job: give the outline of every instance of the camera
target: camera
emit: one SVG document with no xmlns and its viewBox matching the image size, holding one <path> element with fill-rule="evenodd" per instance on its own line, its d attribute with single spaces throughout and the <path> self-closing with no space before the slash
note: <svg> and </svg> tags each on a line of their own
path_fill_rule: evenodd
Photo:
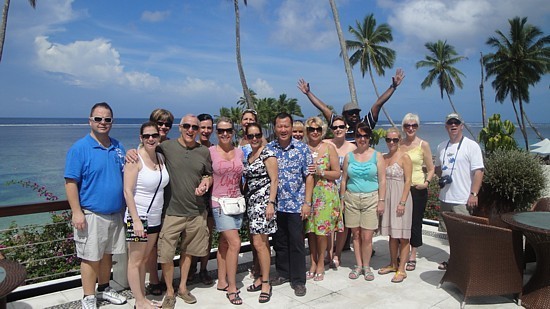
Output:
<svg viewBox="0 0 550 309">
<path fill-rule="evenodd" d="M 452 183 L 452 179 L 450 175 L 445 175 L 440 178 L 438 183 L 440 187 L 441 188 L 445 187 L 445 185 Z"/>
</svg>

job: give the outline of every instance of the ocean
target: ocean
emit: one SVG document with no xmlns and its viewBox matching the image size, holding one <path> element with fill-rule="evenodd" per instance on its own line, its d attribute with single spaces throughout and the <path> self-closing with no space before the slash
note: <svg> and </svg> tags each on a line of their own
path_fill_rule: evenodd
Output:
<svg viewBox="0 0 550 309">
<path fill-rule="evenodd" d="M 64 188 L 63 174 L 66 154 L 71 145 L 90 132 L 87 118 L 0 118 L 0 133 L 4 146 L 0 148 L 0 212 L 2 206 L 44 202 L 45 198 L 40 196 L 34 191 L 19 184 L 6 184 L 11 181 L 28 181 L 38 184 L 62 200 L 66 199 Z M 135 148 L 139 142 L 139 126 L 148 119 L 130 118 L 116 118 L 110 135 L 121 142 L 126 149 Z M 421 123 L 418 135 L 429 142 L 433 152 L 439 143 L 448 138 L 442 122 L 433 122 L 427 121 Z M 45 214 L 31 216 L 22 216 L 15 218 L 0 218 L 0 230 L 6 228 L 12 220 L 22 223 L 37 223 L 44 219 Z M 550 124 L 537 124 L 537 128 L 545 138 L 550 136 Z M 470 126 L 477 136 L 482 127 L 481 123 L 471 123 Z M 528 135 L 530 144 L 539 141 L 534 133 L 529 128 Z M 169 134 L 170 138 L 177 138 L 179 133 L 175 125 Z M 523 139 L 518 129 L 515 136 L 519 144 L 523 146 Z M 387 149 L 385 143 L 381 142 L 376 148 L 384 153 Z M 376 128 L 386 128 L 390 126 L 387 122 L 381 121 Z M 470 136 L 465 129 L 465 135 Z"/>
</svg>

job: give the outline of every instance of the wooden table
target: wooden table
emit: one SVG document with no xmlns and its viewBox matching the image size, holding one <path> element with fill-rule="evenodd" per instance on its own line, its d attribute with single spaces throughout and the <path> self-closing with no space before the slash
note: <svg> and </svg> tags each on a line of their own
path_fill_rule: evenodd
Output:
<svg viewBox="0 0 550 309">
<path fill-rule="evenodd" d="M 523 289 L 522 304 L 527 308 L 550 308 L 550 212 L 520 212 L 518 213 L 508 213 L 501 216 L 502 220 L 523 233 L 534 248 L 537 260 L 535 272 Z"/>
<path fill-rule="evenodd" d="M 20 264 L 14 261 L 3 259 L 0 262 L 0 309 L 6 309 L 6 296 L 23 283 L 26 278 L 26 271 L 24 267 Z"/>
</svg>

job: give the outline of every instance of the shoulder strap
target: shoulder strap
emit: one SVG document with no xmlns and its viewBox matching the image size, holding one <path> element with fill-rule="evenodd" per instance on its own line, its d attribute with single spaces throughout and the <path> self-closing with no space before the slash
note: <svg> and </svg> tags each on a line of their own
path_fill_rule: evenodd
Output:
<svg viewBox="0 0 550 309">
<path fill-rule="evenodd" d="M 154 200 L 157 194 L 159 189 L 162 182 L 162 165 L 160 164 L 161 162 L 159 158 L 158 154 L 156 154 L 157 160 L 159 163 L 160 178 L 159 183 L 157 187 L 153 197 L 147 210 L 147 214 L 148 214 L 152 206 Z"/>
</svg>

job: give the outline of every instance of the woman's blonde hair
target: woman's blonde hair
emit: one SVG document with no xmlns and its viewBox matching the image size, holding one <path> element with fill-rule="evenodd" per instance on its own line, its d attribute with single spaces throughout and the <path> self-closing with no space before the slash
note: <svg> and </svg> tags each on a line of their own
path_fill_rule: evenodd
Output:
<svg viewBox="0 0 550 309">
<path fill-rule="evenodd" d="M 391 127 L 386 130 L 386 137 L 387 137 L 389 133 L 397 133 L 400 139 L 401 137 L 401 132 L 395 127 Z"/>
<path fill-rule="evenodd" d="M 413 121 L 420 126 L 420 120 L 418 115 L 416 114 L 411 113 L 407 113 L 404 117 L 402 121 L 402 127 L 409 121 Z"/>
<path fill-rule="evenodd" d="M 312 124 L 316 124 L 317 126 L 322 128 L 321 138 L 325 138 L 324 137 L 327 131 L 327 126 L 325 122 L 320 118 L 316 116 L 315 116 L 308 118 L 305 123 L 306 134 L 304 134 L 304 138 L 307 143 L 307 128 L 311 126 Z"/>
</svg>

